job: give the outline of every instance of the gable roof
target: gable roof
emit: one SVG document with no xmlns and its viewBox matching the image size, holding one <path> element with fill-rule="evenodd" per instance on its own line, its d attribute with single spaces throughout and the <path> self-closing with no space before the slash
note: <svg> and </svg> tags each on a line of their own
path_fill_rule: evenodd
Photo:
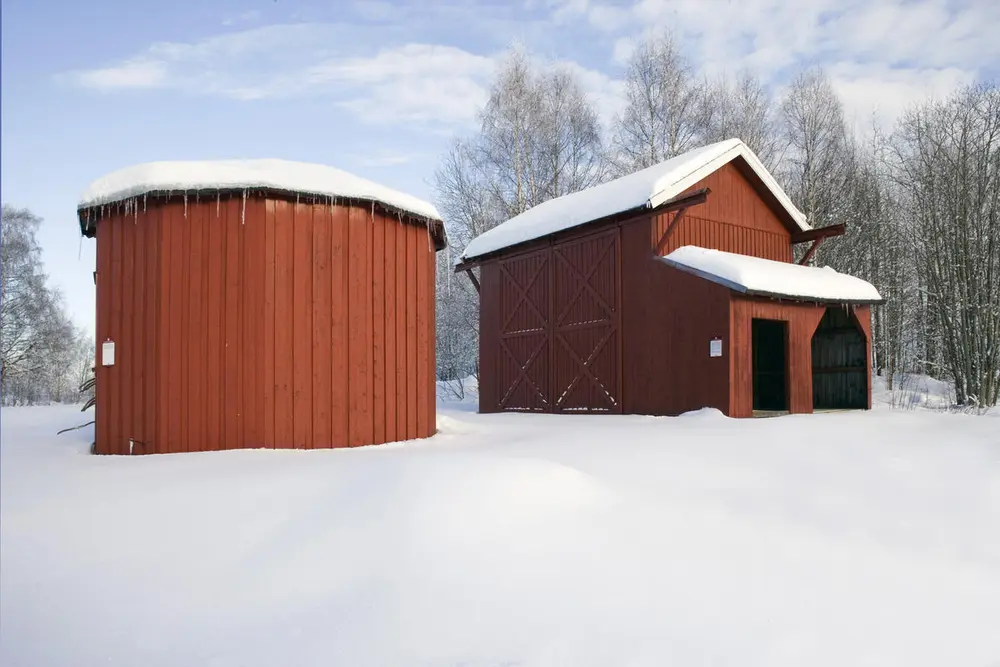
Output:
<svg viewBox="0 0 1000 667">
<path fill-rule="evenodd" d="M 441 221 L 441 216 L 431 203 L 329 166 L 276 159 L 250 159 L 246 160 L 183 161 L 163 161 L 140 164 L 115 171 L 93 182 L 82 195 L 78 204 L 79 211 L 152 193 L 178 193 L 207 191 L 260 189 L 376 202 L 414 217 L 437 222 Z"/>
<path fill-rule="evenodd" d="M 751 296 L 779 297 L 794 300 L 833 303 L 871 304 L 884 302 L 875 286 L 859 278 L 840 273 L 829 267 L 820 268 L 776 261 L 693 246 L 684 246 L 659 259 L 670 266 L 724 286 L 734 291 Z"/>
<path fill-rule="evenodd" d="M 674 198 L 726 164 L 739 157 L 744 161 L 792 221 L 803 231 L 811 229 L 804 214 L 797 208 L 753 152 L 740 139 L 730 139 L 693 150 L 632 174 L 539 204 L 473 239 L 462 254 L 461 259 L 467 260 L 616 214 L 643 207 L 654 209 Z"/>
</svg>

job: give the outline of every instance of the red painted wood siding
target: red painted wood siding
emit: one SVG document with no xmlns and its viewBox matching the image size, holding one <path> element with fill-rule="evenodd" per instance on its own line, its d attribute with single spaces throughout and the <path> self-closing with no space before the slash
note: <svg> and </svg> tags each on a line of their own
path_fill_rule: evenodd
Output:
<svg viewBox="0 0 1000 667">
<path fill-rule="evenodd" d="M 813 412 L 811 344 L 813 334 L 827 308 L 822 305 L 754 299 L 733 295 L 730 340 L 733 365 L 730 395 L 731 407 L 730 417 L 751 417 L 753 413 L 752 349 L 751 325 L 754 318 L 784 321 L 788 323 L 787 374 L 789 411 L 793 413 L 809 413 Z"/>
<path fill-rule="evenodd" d="M 434 289 L 435 251 L 426 229 L 371 207 L 298 203 L 266 197 L 214 197 L 140 201 L 136 210 L 123 204 L 107 208 L 97 224 L 97 382 L 96 437 L 98 453 L 128 454 L 131 438 L 134 453 L 159 453 L 252 447 L 318 448 L 361 445 L 428 436 L 435 431 Z M 107 338 L 116 342 L 116 365 L 100 366 L 100 343 Z"/>
<path fill-rule="evenodd" d="M 729 163 L 690 188 L 689 192 L 706 187 L 711 190 L 706 202 L 689 208 L 671 233 L 663 250 L 664 255 L 683 245 L 693 245 L 787 262 L 792 261 L 791 234 L 772 209 L 762 200 L 757 191 L 734 164 Z M 674 211 L 655 215 L 651 231 L 651 245 L 654 249 L 676 214 Z"/>
<path fill-rule="evenodd" d="M 725 347 L 723 357 L 709 357 L 710 341 L 716 337 L 727 339 L 729 330 L 729 289 L 674 269 L 653 257 L 648 243 L 648 219 L 622 226 L 623 358 L 623 408 L 626 413 L 672 415 L 708 406 L 728 412 L 729 354 Z"/>
</svg>

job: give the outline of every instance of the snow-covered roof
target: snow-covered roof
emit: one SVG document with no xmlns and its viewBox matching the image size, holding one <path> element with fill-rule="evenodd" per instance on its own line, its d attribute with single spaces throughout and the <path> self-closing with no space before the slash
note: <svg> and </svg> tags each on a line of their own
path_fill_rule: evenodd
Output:
<svg viewBox="0 0 1000 667">
<path fill-rule="evenodd" d="M 822 302 L 847 303 L 879 303 L 884 301 L 876 288 L 862 279 L 840 273 L 829 267 L 820 268 L 776 261 L 693 246 L 683 246 L 660 259 L 669 265 L 745 294 Z"/>
<path fill-rule="evenodd" d="M 185 161 L 161 161 L 142 164 L 118 170 L 91 183 L 81 197 L 78 206 L 80 210 L 155 192 L 186 192 L 251 189 L 270 189 L 303 194 L 374 201 L 420 218 L 440 221 L 441 217 L 433 204 L 329 166 L 274 159 L 254 159 L 250 160 Z"/>
<path fill-rule="evenodd" d="M 674 198 L 737 157 L 742 157 L 802 231 L 810 229 L 805 216 L 793 203 L 753 152 L 740 139 L 730 139 L 693 150 L 635 173 L 602 184 L 541 203 L 473 239 L 462 254 L 462 259 L 466 260 L 542 237 L 598 219 L 640 207 L 655 208 Z"/>
</svg>

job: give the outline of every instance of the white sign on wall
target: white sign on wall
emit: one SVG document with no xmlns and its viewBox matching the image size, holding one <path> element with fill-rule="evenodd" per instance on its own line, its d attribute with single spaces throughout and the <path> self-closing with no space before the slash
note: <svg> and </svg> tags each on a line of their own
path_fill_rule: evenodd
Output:
<svg viewBox="0 0 1000 667">
<path fill-rule="evenodd" d="M 710 340 L 710 357 L 722 357 L 722 340 L 718 338 Z"/>
<path fill-rule="evenodd" d="M 102 366 L 112 366 L 115 362 L 115 344 L 113 340 L 108 340 L 102 343 Z"/>
</svg>

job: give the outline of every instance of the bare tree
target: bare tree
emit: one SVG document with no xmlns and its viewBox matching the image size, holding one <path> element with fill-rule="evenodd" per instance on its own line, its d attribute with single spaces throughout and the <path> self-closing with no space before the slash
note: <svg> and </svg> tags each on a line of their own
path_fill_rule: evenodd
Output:
<svg viewBox="0 0 1000 667">
<path fill-rule="evenodd" d="M 2 205 L 0 251 L 0 381 L 4 404 L 41 402 L 52 400 L 65 400 L 69 395 L 66 375 L 78 334 L 66 313 L 59 293 L 47 286 L 47 278 L 42 269 L 41 249 L 35 236 L 42 220 L 27 210 Z"/>
<path fill-rule="evenodd" d="M 437 293 L 438 379 L 449 381 L 477 374 L 478 296 L 467 280 L 452 281 L 452 253 L 461 251 L 476 236 L 544 201 L 585 188 L 602 180 L 605 154 L 598 115 L 577 77 L 566 68 L 540 66 L 522 49 L 514 47 L 500 65 L 487 103 L 480 114 L 480 131 L 474 136 L 454 142 L 436 173 L 437 202 L 447 222 L 451 247 L 441 261 Z"/>
<path fill-rule="evenodd" d="M 697 79 L 693 69 L 676 44 L 670 33 L 643 41 L 635 50 L 628 64 L 625 79 L 625 109 L 614 121 L 613 153 L 612 166 L 616 175 L 626 174 L 656 164 L 704 143 L 712 106 L 706 103 L 706 86 Z"/>
<path fill-rule="evenodd" d="M 711 111 L 703 114 L 708 123 L 705 139 L 708 143 L 739 137 L 757 155 L 769 170 L 776 171 L 782 151 L 782 140 L 777 117 L 777 104 L 755 74 L 749 71 L 743 71 L 733 81 L 724 76 L 706 89 L 705 103 Z"/>
<path fill-rule="evenodd" d="M 924 300 L 927 329 L 931 339 L 938 332 L 943 369 L 953 381 L 958 402 L 969 405 L 995 405 L 1000 397 L 1000 88 L 985 84 L 962 89 L 943 102 L 928 102 L 905 114 L 892 138 L 894 177 L 900 191 L 900 200 L 909 222 L 905 237 L 910 240 Z"/>
<path fill-rule="evenodd" d="M 845 122 L 842 105 L 827 76 L 822 70 L 814 69 L 799 74 L 792 82 L 781 107 L 782 127 L 786 145 L 782 166 L 778 171 L 793 199 L 806 215 L 810 224 L 816 228 L 841 222 L 845 216 L 850 199 L 845 196 L 854 177 L 854 153 Z"/>
</svg>

